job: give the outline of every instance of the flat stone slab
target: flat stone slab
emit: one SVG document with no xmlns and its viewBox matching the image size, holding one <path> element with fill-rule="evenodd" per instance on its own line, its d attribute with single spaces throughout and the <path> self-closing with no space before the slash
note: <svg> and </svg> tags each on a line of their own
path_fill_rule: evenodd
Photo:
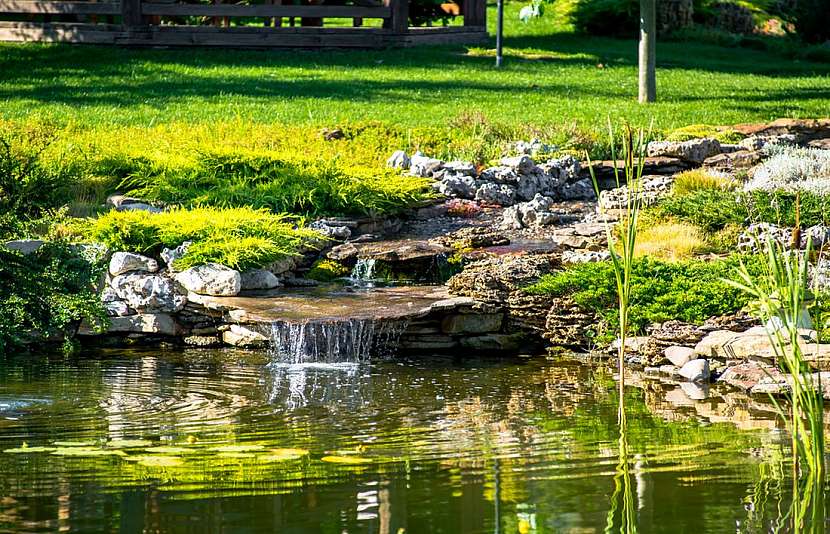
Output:
<svg viewBox="0 0 830 534">
<path fill-rule="evenodd" d="M 190 300 L 209 309 L 226 312 L 234 322 L 245 323 L 304 322 L 319 322 L 355 319 L 403 319 L 424 316 L 434 309 L 444 310 L 459 306 L 468 306 L 472 304 L 469 300 L 451 299 L 445 286 L 409 286 L 389 288 L 376 288 L 369 290 L 348 290 L 340 287 L 322 286 L 314 288 L 278 289 L 265 292 L 258 296 L 232 297 L 218 297 L 195 295 Z"/>
</svg>

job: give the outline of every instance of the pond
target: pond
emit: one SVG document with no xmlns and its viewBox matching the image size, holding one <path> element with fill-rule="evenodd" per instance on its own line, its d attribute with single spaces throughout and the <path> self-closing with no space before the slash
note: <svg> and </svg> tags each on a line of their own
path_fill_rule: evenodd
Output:
<svg viewBox="0 0 830 534">
<path fill-rule="evenodd" d="M 601 366 L 574 359 L 539 357 L 505 360 L 423 358 L 350 365 L 269 365 L 266 354 L 226 351 L 98 350 L 68 358 L 46 355 L 7 358 L 0 370 L 0 530 L 12 532 L 68 531 L 406 533 L 503 533 L 602 532 L 608 523 L 618 530 L 620 496 L 615 494 L 618 457 L 617 400 L 614 377 Z M 738 396 L 714 395 L 704 400 L 692 390 L 641 383 L 626 392 L 631 460 L 630 495 L 639 532 L 766 532 L 786 513 L 788 498 L 787 436 L 775 421 L 774 411 Z"/>
</svg>

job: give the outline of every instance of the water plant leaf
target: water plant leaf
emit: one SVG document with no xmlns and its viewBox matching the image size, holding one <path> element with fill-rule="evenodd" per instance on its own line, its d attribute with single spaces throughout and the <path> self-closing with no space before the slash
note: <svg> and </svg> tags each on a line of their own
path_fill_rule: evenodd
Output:
<svg viewBox="0 0 830 534">
<path fill-rule="evenodd" d="M 260 457 L 260 460 L 266 462 L 272 462 L 296 460 L 308 455 L 309 451 L 304 449 L 286 448 L 279 449 L 271 449 L 268 454 Z"/>
<path fill-rule="evenodd" d="M 141 448 L 150 447 L 153 445 L 153 441 L 137 439 L 132 440 L 128 439 L 123 440 L 112 440 L 106 443 L 106 447 L 111 448 Z"/>
<path fill-rule="evenodd" d="M 210 450 L 221 453 L 244 452 L 253 452 L 265 450 L 265 446 L 261 445 L 256 445 L 253 444 L 249 445 L 231 445 L 215 447 L 211 448 Z"/>
<path fill-rule="evenodd" d="M 341 456 L 329 455 L 321 458 L 322 461 L 332 463 L 350 465 L 355 465 L 371 463 L 374 461 L 370 458 L 363 457 L 357 456 Z"/>
<path fill-rule="evenodd" d="M 172 446 L 157 446 L 155 447 L 150 447 L 143 449 L 147 453 L 155 453 L 163 455 L 177 455 L 192 454 L 197 452 L 197 449 Z"/>
<path fill-rule="evenodd" d="M 119 450 L 88 447 L 58 447 L 50 454 L 58 456 L 75 456 L 82 457 L 105 456 L 126 456 L 126 452 Z"/>
<path fill-rule="evenodd" d="M 183 461 L 182 457 L 166 455 L 144 455 L 142 456 L 135 456 L 126 458 L 128 461 L 135 462 L 139 465 L 146 467 L 156 468 L 175 467 L 182 465 Z"/>
<path fill-rule="evenodd" d="M 96 444 L 90 441 L 57 441 L 52 444 L 56 447 L 94 447 Z"/>
<path fill-rule="evenodd" d="M 24 453 L 22 454 L 33 453 L 51 452 L 57 449 L 53 447 L 45 447 L 41 446 L 35 447 L 23 446 L 18 448 L 7 449 L 3 451 L 4 453 L 17 454 Z"/>
</svg>

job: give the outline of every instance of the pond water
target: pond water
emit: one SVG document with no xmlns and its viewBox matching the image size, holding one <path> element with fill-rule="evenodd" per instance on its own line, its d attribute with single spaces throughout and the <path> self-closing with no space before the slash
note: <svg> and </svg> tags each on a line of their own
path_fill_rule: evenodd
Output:
<svg viewBox="0 0 830 534">
<path fill-rule="evenodd" d="M 0 365 L 0 530 L 9 532 L 549 533 L 606 531 L 610 511 L 621 509 L 615 486 L 618 460 L 617 397 L 613 377 L 601 367 L 540 357 L 516 360 L 394 360 L 364 365 L 268 366 L 267 356 L 233 351 L 89 350 L 70 358 L 42 355 L 8 359 Z M 694 401 L 695 392 L 645 385 L 626 391 L 631 459 L 630 497 L 639 532 L 767 532 L 787 512 L 786 439 L 770 410 L 729 394 Z M 611 513 L 611 526 L 618 530 L 619 513 Z"/>
</svg>

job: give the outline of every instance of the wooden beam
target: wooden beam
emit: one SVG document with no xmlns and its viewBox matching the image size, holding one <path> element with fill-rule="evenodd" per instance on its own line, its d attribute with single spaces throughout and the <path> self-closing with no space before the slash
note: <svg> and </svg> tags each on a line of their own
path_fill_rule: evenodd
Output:
<svg viewBox="0 0 830 534">
<path fill-rule="evenodd" d="M 384 4 L 389 9 L 391 9 L 391 17 L 384 22 L 384 27 L 395 34 L 405 34 L 409 28 L 408 13 L 408 0 L 384 0 Z"/>
<path fill-rule="evenodd" d="M 387 18 L 391 16 L 391 11 L 388 7 L 334 6 L 319 5 L 315 6 L 275 5 L 239 5 L 171 4 L 142 2 L 141 12 L 145 15 L 176 16 L 206 16 L 229 17 L 316 17 L 339 18 Z"/>
<path fill-rule="evenodd" d="M 0 0 L 0 14 L 88 14 L 111 15 L 121 14 L 121 9 L 119 3 L 113 2 L 86 2 L 64 1 L 36 0 Z"/>
</svg>

